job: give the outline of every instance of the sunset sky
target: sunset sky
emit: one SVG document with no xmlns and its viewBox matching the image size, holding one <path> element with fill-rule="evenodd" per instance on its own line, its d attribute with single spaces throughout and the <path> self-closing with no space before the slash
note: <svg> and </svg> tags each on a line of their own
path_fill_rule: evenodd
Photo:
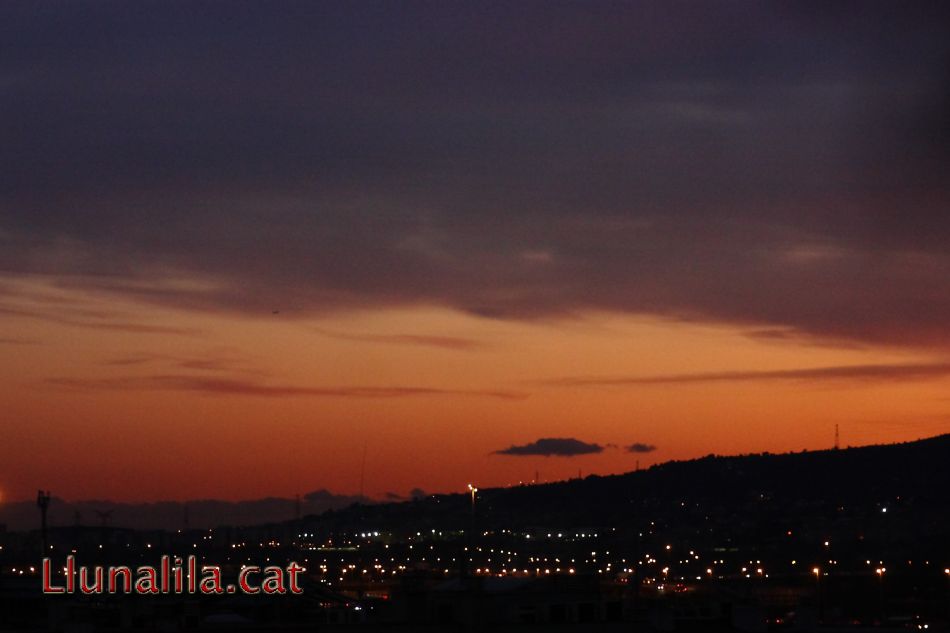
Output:
<svg viewBox="0 0 950 633">
<path fill-rule="evenodd" d="M 0 4 L 0 501 L 30 498 L 40 486 L 63 498 L 129 501 L 287 497 L 321 488 L 373 496 L 482 487 L 610 473 L 703 455 L 829 448 L 840 424 L 842 445 L 909 440 L 950 431 L 950 15 L 943 3 L 454 3 L 60 2 Z"/>
</svg>

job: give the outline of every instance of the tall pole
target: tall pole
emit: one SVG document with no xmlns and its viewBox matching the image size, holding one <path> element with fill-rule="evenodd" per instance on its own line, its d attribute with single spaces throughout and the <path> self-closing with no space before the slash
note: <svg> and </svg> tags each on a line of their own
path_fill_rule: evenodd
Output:
<svg viewBox="0 0 950 633">
<path fill-rule="evenodd" d="M 42 557 L 46 557 L 48 550 L 47 512 L 50 501 L 51 495 L 49 491 L 44 491 L 40 489 L 37 494 L 37 500 L 36 502 L 41 514 L 41 530 L 43 549 Z"/>
<path fill-rule="evenodd" d="M 468 484 L 468 488 L 471 497 L 470 514 L 470 524 L 467 541 L 468 545 L 468 551 L 466 557 L 466 568 L 468 571 L 468 556 L 473 556 L 474 546 L 475 516 L 475 511 L 476 495 L 479 489 L 471 484 Z"/>
</svg>

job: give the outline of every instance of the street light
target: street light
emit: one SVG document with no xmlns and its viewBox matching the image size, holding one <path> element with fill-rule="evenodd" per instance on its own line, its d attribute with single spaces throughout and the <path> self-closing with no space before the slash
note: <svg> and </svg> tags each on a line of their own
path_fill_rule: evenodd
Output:
<svg viewBox="0 0 950 633">
<path fill-rule="evenodd" d="M 821 581 L 820 583 L 821 575 L 821 571 L 819 567 L 815 567 L 811 570 L 816 579 L 816 588 L 818 608 L 818 613 L 819 623 L 823 618 L 823 606 L 822 602 Z"/>
<path fill-rule="evenodd" d="M 475 511 L 476 495 L 479 489 L 471 484 L 468 484 L 468 489 L 470 493 L 471 497 L 471 507 L 472 527 L 474 530 L 474 521 Z"/>
</svg>

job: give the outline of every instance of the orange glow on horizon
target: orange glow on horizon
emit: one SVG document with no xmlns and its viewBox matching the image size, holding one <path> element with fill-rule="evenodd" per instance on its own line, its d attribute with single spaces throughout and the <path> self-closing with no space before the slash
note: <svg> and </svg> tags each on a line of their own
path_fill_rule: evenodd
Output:
<svg viewBox="0 0 950 633">
<path fill-rule="evenodd" d="M 532 481 L 537 470 L 542 481 L 629 471 L 663 461 L 719 454 L 831 448 L 835 424 L 841 424 L 843 446 L 908 440 L 946 432 L 946 377 L 727 379 L 622 384 L 625 378 L 692 376 L 728 372 L 772 372 L 805 368 L 924 363 L 935 360 L 909 350 L 764 340 L 749 336 L 746 328 L 593 313 L 576 319 L 529 322 L 488 320 L 428 307 L 312 317 L 281 313 L 255 317 L 176 311 L 52 288 L 34 280 L 15 312 L 2 317 L 5 335 L 17 341 L 0 346 L 0 399 L 5 421 L 0 449 L 0 487 L 6 499 L 27 499 L 40 486 L 65 499 L 109 498 L 120 501 L 214 498 L 234 500 L 295 494 L 323 488 L 346 494 L 359 490 L 364 445 L 366 494 L 376 497 L 421 488 L 427 491 L 463 491 L 468 481 L 485 488 Z M 543 438 L 574 438 L 603 447 L 602 452 L 574 457 L 504 456 L 494 452 Z M 635 443 L 657 446 L 654 452 L 632 453 L 622 447 Z M 609 378 L 601 384 L 584 383 L 591 378 Z"/>
</svg>

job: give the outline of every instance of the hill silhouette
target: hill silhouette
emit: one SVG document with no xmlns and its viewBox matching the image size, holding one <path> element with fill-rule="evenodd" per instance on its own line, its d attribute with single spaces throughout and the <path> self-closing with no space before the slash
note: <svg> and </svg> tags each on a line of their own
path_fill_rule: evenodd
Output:
<svg viewBox="0 0 950 633">
<path fill-rule="evenodd" d="M 308 530 L 329 533 L 366 529 L 400 533 L 426 530 L 468 530 L 474 523 L 478 532 L 523 531 L 570 528 L 614 531 L 619 536 L 654 531 L 720 546 L 726 543 L 765 544 L 791 534 L 803 535 L 816 542 L 833 537 L 874 549 L 928 554 L 946 549 L 946 525 L 950 524 L 950 434 L 907 443 L 782 454 L 757 454 L 727 457 L 711 455 L 693 460 L 667 462 L 645 470 L 610 476 L 595 476 L 548 484 L 479 490 L 473 523 L 469 494 L 435 495 L 409 502 L 367 506 L 362 504 L 305 518 L 302 525 Z"/>
</svg>

